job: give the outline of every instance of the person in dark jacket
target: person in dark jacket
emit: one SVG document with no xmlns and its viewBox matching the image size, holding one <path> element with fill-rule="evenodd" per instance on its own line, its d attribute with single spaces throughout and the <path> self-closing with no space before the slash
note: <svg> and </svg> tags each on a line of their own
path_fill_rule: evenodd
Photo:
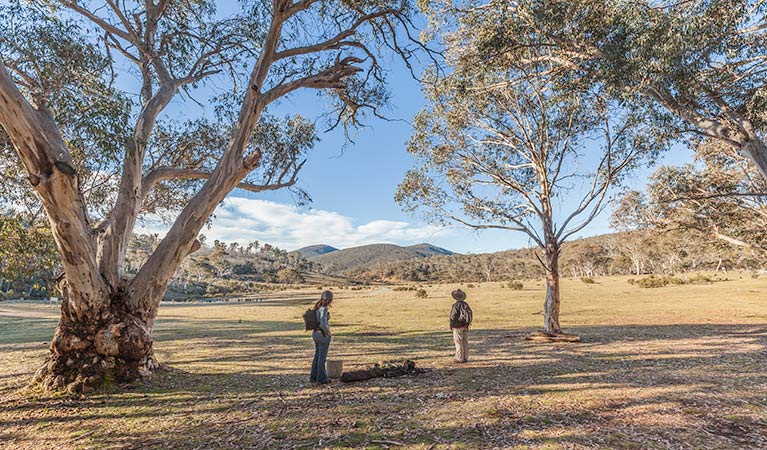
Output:
<svg viewBox="0 0 767 450">
<path fill-rule="evenodd" d="M 451 294 L 456 301 L 453 305 L 450 315 L 450 326 L 453 332 L 453 337 L 456 350 L 455 357 L 455 362 L 463 363 L 468 361 L 468 330 L 473 318 L 473 313 L 471 308 L 466 301 L 466 293 L 460 289 L 456 289 Z"/>
<path fill-rule="evenodd" d="M 317 317 L 318 328 L 314 330 L 312 335 L 315 346 L 315 354 L 313 359 L 310 377 L 310 381 L 325 384 L 330 382 L 326 372 L 326 361 L 331 340 L 331 332 L 329 322 L 330 316 L 328 310 L 332 303 L 333 299 L 333 293 L 327 289 L 321 294 L 321 298 L 314 306 L 314 310 Z"/>
</svg>

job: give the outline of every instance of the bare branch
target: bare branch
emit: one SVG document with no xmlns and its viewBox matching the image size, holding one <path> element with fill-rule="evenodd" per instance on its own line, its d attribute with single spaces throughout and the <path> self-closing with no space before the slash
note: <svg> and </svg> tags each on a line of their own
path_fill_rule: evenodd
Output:
<svg viewBox="0 0 767 450">
<path fill-rule="evenodd" d="M 211 172 L 194 169 L 189 169 L 174 167 L 160 167 L 152 170 L 145 176 L 142 185 L 142 191 L 145 198 L 157 183 L 163 180 L 179 179 L 208 180 L 212 174 Z M 283 189 L 289 187 L 294 186 L 298 180 L 299 173 L 305 162 L 305 160 L 292 169 L 292 174 L 289 179 L 285 180 L 285 177 L 290 170 L 288 166 L 276 181 L 267 180 L 265 184 L 259 184 L 243 182 L 238 183 L 235 187 L 241 189 L 251 192 L 260 192 Z"/>
<path fill-rule="evenodd" d="M 83 16 L 93 23 L 101 28 L 105 31 L 111 34 L 119 37 L 138 46 L 139 46 L 138 37 L 123 29 L 118 28 L 117 26 L 108 22 L 104 18 L 99 17 L 89 10 L 79 5 L 78 1 L 65 1 L 61 3 L 70 9 Z"/>
<path fill-rule="evenodd" d="M 358 28 L 362 25 L 370 21 L 387 15 L 396 13 L 398 11 L 389 9 L 362 16 L 344 30 L 333 37 L 317 44 L 293 48 L 277 52 L 274 60 L 278 60 L 290 57 L 295 56 L 342 48 L 346 46 L 355 46 L 360 44 L 355 41 L 344 41 L 344 39 L 353 36 Z"/>
<path fill-rule="evenodd" d="M 358 58 L 350 56 L 337 61 L 334 65 L 323 70 L 315 74 L 294 80 L 277 86 L 264 93 L 261 100 L 265 106 L 299 88 L 324 89 L 338 89 L 342 88 L 344 79 L 362 71 L 362 69 L 353 65 L 363 61 Z"/>
</svg>

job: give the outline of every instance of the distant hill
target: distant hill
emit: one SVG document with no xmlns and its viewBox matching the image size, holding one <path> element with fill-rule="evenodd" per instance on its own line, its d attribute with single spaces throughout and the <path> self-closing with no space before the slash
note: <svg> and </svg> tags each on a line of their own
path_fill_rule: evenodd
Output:
<svg viewBox="0 0 767 450">
<path fill-rule="evenodd" d="M 449 250 L 426 243 L 418 244 L 404 248 L 415 253 L 420 257 L 429 257 L 439 255 L 452 255 L 455 253 Z"/>
<path fill-rule="evenodd" d="M 296 253 L 307 259 L 333 252 L 338 251 L 338 249 L 328 245 L 321 244 L 317 245 L 314 245 L 301 248 L 290 253 Z"/>
<path fill-rule="evenodd" d="M 308 260 L 321 264 L 325 271 L 336 273 L 362 269 L 386 262 L 425 258 L 440 255 L 453 255 L 451 251 L 430 244 L 424 243 L 407 247 L 403 247 L 391 244 L 374 244 L 327 252 L 313 256 L 305 256 Z"/>
</svg>

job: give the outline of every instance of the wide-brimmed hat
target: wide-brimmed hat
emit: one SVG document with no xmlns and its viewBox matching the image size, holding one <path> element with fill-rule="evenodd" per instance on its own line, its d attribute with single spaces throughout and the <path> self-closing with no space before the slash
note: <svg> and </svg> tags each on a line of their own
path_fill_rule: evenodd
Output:
<svg viewBox="0 0 767 450">
<path fill-rule="evenodd" d="M 452 294 L 452 298 L 458 301 L 464 301 L 466 298 L 466 293 L 460 289 L 455 289 L 457 290 L 452 291 L 451 296 Z"/>
<path fill-rule="evenodd" d="M 321 295 L 321 300 L 332 300 L 333 298 L 333 294 L 331 291 L 327 290 L 325 290 Z"/>
</svg>

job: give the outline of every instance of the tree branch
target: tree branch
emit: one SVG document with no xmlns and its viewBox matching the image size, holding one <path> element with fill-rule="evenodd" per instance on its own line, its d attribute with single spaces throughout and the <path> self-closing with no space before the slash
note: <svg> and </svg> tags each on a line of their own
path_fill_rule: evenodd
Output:
<svg viewBox="0 0 767 450">
<path fill-rule="evenodd" d="M 354 46 L 360 44 L 354 41 L 343 42 L 345 39 L 355 34 L 357 28 L 367 22 L 387 15 L 396 13 L 398 11 L 389 9 L 366 15 L 361 17 L 346 29 L 333 37 L 323 42 L 317 44 L 293 48 L 277 52 L 274 60 L 278 60 L 294 56 L 302 55 L 341 48 L 345 46 Z"/>
<path fill-rule="evenodd" d="M 130 34 L 127 30 L 123 30 L 99 17 L 89 10 L 81 6 L 75 1 L 63 1 L 62 4 L 75 12 L 83 16 L 93 23 L 109 33 L 118 36 L 126 41 L 130 42 L 139 47 L 138 37 Z"/>
<path fill-rule="evenodd" d="M 142 190 L 145 198 L 156 184 L 162 180 L 175 179 L 184 179 L 207 180 L 211 177 L 212 173 L 208 171 L 173 167 L 164 167 L 154 169 L 145 176 L 142 185 Z M 305 160 L 295 167 L 291 176 L 287 181 L 283 179 L 287 174 L 287 170 L 274 182 L 268 181 L 264 184 L 259 184 L 243 182 L 238 183 L 235 187 L 241 189 L 251 192 L 261 192 L 282 189 L 296 185 L 299 173 L 305 162 Z"/>
<path fill-rule="evenodd" d="M 264 93 L 262 97 L 263 104 L 267 105 L 280 98 L 300 88 L 323 89 L 338 89 L 343 87 L 343 82 L 344 78 L 351 76 L 363 70 L 353 65 L 363 61 L 358 58 L 350 56 L 337 61 L 334 65 L 323 70 L 313 75 L 307 76 L 277 86 Z"/>
</svg>

